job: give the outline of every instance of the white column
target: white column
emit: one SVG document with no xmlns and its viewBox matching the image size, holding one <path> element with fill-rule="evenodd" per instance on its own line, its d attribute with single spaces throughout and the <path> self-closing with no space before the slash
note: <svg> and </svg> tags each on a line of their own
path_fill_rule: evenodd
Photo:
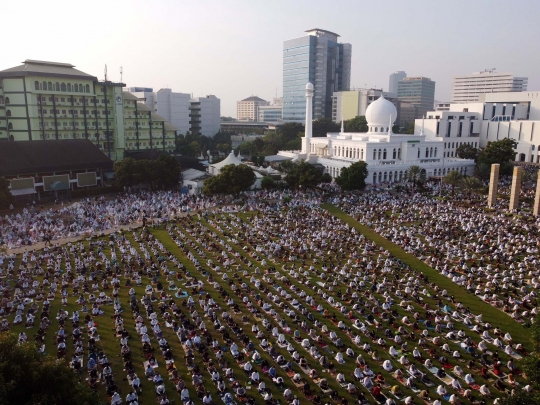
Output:
<svg viewBox="0 0 540 405">
<path fill-rule="evenodd" d="M 306 86 L 306 91 L 305 95 L 306 99 L 306 108 L 305 127 L 306 149 L 307 158 L 309 158 L 311 149 L 312 125 L 312 101 L 314 93 L 314 87 L 312 83 L 308 83 Z"/>
</svg>

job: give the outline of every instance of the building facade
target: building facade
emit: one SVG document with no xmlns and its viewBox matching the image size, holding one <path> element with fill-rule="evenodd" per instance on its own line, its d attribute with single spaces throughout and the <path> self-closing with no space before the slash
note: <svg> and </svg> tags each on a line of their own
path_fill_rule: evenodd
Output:
<svg viewBox="0 0 540 405">
<path fill-rule="evenodd" d="M 313 119 L 332 118 L 332 96 L 334 92 L 349 90 L 350 86 L 352 44 L 337 43 L 339 35 L 325 30 L 318 29 L 306 30 L 307 36 L 284 41 L 283 48 L 283 121 L 288 122 L 301 122 L 305 120 L 306 101 L 304 95 L 305 82 L 312 82 L 317 90 L 313 100 Z"/>
<path fill-rule="evenodd" d="M 382 95 L 383 95 L 398 108 L 398 101 L 394 94 L 383 92 L 382 89 L 360 89 L 356 90 L 335 92 L 332 97 L 332 120 L 337 123 L 343 120 L 348 120 L 356 117 L 357 116 L 364 116 L 369 105 Z"/>
<path fill-rule="evenodd" d="M 283 110 L 282 106 L 270 105 L 268 106 L 263 106 L 259 107 L 258 112 L 258 122 L 276 122 L 282 120 L 282 116 Z"/>
<path fill-rule="evenodd" d="M 122 159 L 128 147 L 128 135 L 136 131 L 140 141 L 138 147 L 154 148 L 169 151 L 175 150 L 175 135 L 170 126 L 166 125 L 163 118 L 139 111 L 136 97 L 122 91 L 124 84 L 107 81 L 98 81 L 97 78 L 75 69 L 73 64 L 27 60 L 20 66 L 0 71 L 0 140 L 23 141 L 56 141 L 70 139 L 86 139 L 92 142 L 109 157 L 114 160 Z M 154 134 L 159 131 L 159 138 L 152 139 Z"/>
<path fill-rule="evenodd" d="M 389 76 L 389 93 L 393 93 L 397 94 L 398 86 L 398 82 L 403 79 L 407 77 L 407 76 L 406 72 L 402 71 L 396 71 Z"/>
<path fill-rule="evenodd" d="M 214 137 L 220 130 L 221 121 L 220 104 L 220 99 L 213 95 L 208 95 L 205 97 L 196 97 L 190 99 L 189 115 L 190 119 L 190 129 L 192 133 L 210 137 Z"/>
<path fill-rule="evenodd" d="M 427 176 L 442 176 L 452 170 L 456 170 L 463 174 L 471 175 L 475 164 L 473 160 L 443 157 L 444 141 L 435 137 L 430 137 L 421 132 L 416 135 L 398 135 L 391 132 L 397 116 L 397 110 L 394 104 L 385 99 L 383 95 L 367 107 L 365 116 L 368 124 L 368 133 L 347 133 L 343 129 L 338 133 L 330 133 L 325 137 L 312 138 L 312 120 L 309 113 L 310 105 L 309 98 L 313 97 L 313 85 L 309 82 L 306 88 L 306 112 L 305 135 L 302 139 L 302 151 L 280 151 L 279 156 L 292 158 L 294 160 L 304 160 L 312 164 L 322 165 L 325 171 L 334 178 L 340 175 L 342 169 L 350 166 L 353 162 L 364 161 L 368 164 L 368 176 L 365 183 L 372 184 L 388 182 L 395 182 L 405 180 L 407 170 L 414 165 L 420 166 Z"/>
<path fill-rule="evenodd" d="M 397 95 L 399 100 L 410 103 L 416 107 L 418 115 L 416 118 L 420 118 L 428 111 L 434 110 L 435 82 L 428 78 L 424 77 L 408 77 L 399 81 Z"/>
<path fill-rule="evenodd" d="M 256 96 L 252 96 L 237 102 L 237 121 L 258 121 L 259 117 L 259 107 L 265 106 L 269 106 L 271 104 L 269 102 L 260 98 Z"/>
<path fill-rule="evenodd" d="M 489 142 L 509 138 L 514 139 L 517 143 L 515 161 L 524 162 L 540 163 L 540 92 L 509 92 L 505 93 L 490 93 L 480 94 L 478 102 L 470 103 L 451 103 L 448 111 L 429 111 L 424 122 L 424 131 L 427 136 L 444 141 L 444 154 L 451 157 L 456 156 L 456 149 L 464 142 L 468 143 L 475 147 L 484 148 Z M 416 120 L 415 133 L 419 133 L 423 120 Z"/>
<path fill-rule="evenodd" d="M 524 77 L 516 77 L 511 73 L 500 73 L 495 71 L 495 69 L 489 69 L 468 75 L 454 76 L 452 83 L 451 102 L 456 103 L 465 103 L 478 101 L 481 94 L 489 93 L 512 92 L 527 92 L 528 78 Z"/>
<path fill-rule="evenodd" d="M 190 130 L 189 107 L 191 94 L 174 92 L 170 89 L 165 88 L 155 92 L 150 88 L 132 87 L 127 90 L 137 97 L 154 112 L 158 114 L 177 128 L 177 135 L 184 134 Z"/>
</svg>

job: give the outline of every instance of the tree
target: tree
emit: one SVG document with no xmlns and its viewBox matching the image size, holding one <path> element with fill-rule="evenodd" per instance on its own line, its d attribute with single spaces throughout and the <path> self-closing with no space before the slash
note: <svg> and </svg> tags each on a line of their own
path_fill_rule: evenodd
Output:
<svg viewBox="0 0 540 405">
<path fill-rule="evenodd" d="M 534 392 L 527 392 L 521 389 L 513 390 L 504 397 L 501 397 L 498 403 L 500 405 L 528 405 L 536 403 L 540 403 L 540 397 L 538 393 Z"/>
<path fill-rule="evenodd" d="M 451 191 L 452 197 L 454 194 L 454 188 L 459 185 L 462 178 L 461 174 L 456 170 L 452 170 L 443 178 L 443 182 L 447 184 L 451 185 Z"/>
<path fill-rule="evenodd" d="M 485 181 L 489 179 L 491 174 L 491 166 L 485 163 L 478 163 L 475 167 L 474 171 L 474 175 L 480 179 Z"/>
<path fill-rule="evenodd" d="M 400 128 L 399 125 L 395 124 L 392 127 L 392 133 L 397 134 L 401 133 L 400 132 Z"/>
<path fill-rule="evenodd" d="M 460 187 L 468 194 L 469 198 L 470 198 L 473 193 L 475 193 L 482 188 L 483 188 L 483 184 L 480 180 L 475 177 L 466 177 L 462 179 L 460 183 Z"/>
<path fill-rule="evenodd" d="M 27 405 L 38 404 L 42 405 L 65 404 L 83 404 L 92 405 L 100 403 L 98 396 L 90 390 L 88 386 L 79 383 L 77 374 L 73 372 L 65 362 L 58 362 L 51 356 L 42 356 L 37 350 L 35 344 L 31 343 L 17 344 L 18 337 L 15 333 L 0 333 L 0 403 L 6 405 Z"/>
<path fill-rule="evenodd" d="M 9 189 L 10 183 L 8 180 L 3 177 L 0 177 L 0 208 L 7 209 L 10 205 L 12 201 L 12 195 Z"/>
<path fill-rule="evenodd" d="M 231 164 L 223 167 L 219 175 L 211 177 L 205 181 L 203 188 L 203 193 L 208 195 L 219 194 L 234 194 L 236 195 L 242 191 L 248 190 L 253 184 L 256 178 L 252 169 L 244 164 L 236 165 Z"/>
<path fill-rule="evenodd" d="M 294 140 L 304 135 L 305 129 L 303 124 L 294 122 L 286 123 L 280 126 L 277 131 L 281 137 L 284 143 Z"/>
<path fill-rule="evenodd" d="M 137 161 L 132 158 L 125 158 L 124 160 L 118 161 L 114 163 L 115 181 L 119 187 L 130 187 L 136 184 L 136 169 Z"/>
<path fill-rule="evenodd" d="M 264 189 L 271 189 L 275 187 L 276 185 L 276 183 L 272 177 L 268 176 L 264 176 L 261 181 L 261 187 Z"/>
<path fill-rule="evenodd" d="M 335 180 L 338 185 L 344 190 L 360 190 L 364 189 L 366 185 L 365 181 L 368 175 L 367 163 L 363 161 L 358 161 L 345 168 L 342 168 L 339 176 Z"/>
<path fill-rule="evenodd" d="M 403 133 L 406 134 L 414 134 L 414 132 L 415 122 L 413 121 L 410 123 L 409 123 L 407 127 Z"/>
<path fill-rule="evenodd" d="M 479 151 L 478 149 L 468 144 L 463 143 L 456 150 L 456 154 L 459 158 L 466 159 L 472 159 L 476 161 L 478 157 Z"/>
<path fill-rule="evenodd" d="M 416 190 L 417 183 L 422 183 L 426 180 L 426 175 L 425 170 L 421 168 L 422 167 L 415 165 L 413 165 L 409 167 L 409 168 L 406 172 L 406 177 L 409 181 L 413 181 L 413 185 L 415 190 Z"/>
<path fill-rule="evenodd" d="M 517 143 L 514 139 L 507 138 L 497 141 L 489 142 L 485 148 L 479 153 L 478 158 L 478 162 L 483 163 L 490 165 L 496 163 L 501 164 L 501 169 L 503 169 L 502 165 L 510 163 L 514 160 L 515 152 L 515 148 L 517 147 Z"/>
<path fill-rule="evenodd" d="M 159 188 L 169 188 L 176 187 L 181 179 L 181 174 L 180 165 L 173 156 L 163 154 L 156 160 L 142 159 L 138 160 L 127 158 L 121 161 L 115 163 L 114 167 L 115 171 L 115 177 L 117 185 L 121 187 L 131 187 L 138 184 L 148 184 L 152 189 Z"/>
<path fill-rule="evenodd" d="M 312 137 L 326 137 L 327 133 L 334 132 L 340 132 L 340 125 L 334 122 L 329 118 L 320 118 L 322 119 L 317 119 L 313 121 L 312 126 Z"/>
<path fill-rule="evenodd" d="M 188 131 L 185 135 L 179 135 L 176 142 L 177 144 L 177 150 L 180 154 L 190 156 L 196 157 L 200 154 L 201 148 L 201 136 L 197 134 L 192 134 Z"/>
<path fill-rule="evenodd" d="M 366 116 L 356 116 L 355 118 L 348 120 L 347 119 L 344 123 L 344 128 L 346 132 L 350 132 L 361 133 L 368 132 L 368 128 L 367 121 L 365 117 Z"/>
<path fill-rule="evenodd" d="M 287 173 L 285 180 L 288 186 L 292 188 L 304 187 L 305 188 L 313 188 L 322 182 L 322 177 L 323 175 L 322 170 L 304 161 L 292 163 L 288 162 L 283 166 Z"/>
<path fill-rule="evenodd" d="M 181 168 L 177 160 L 172 156 L 165 154 L 161 154 L 155 164 L 157 171 L 157 178 L 156 180 L 159 186 L 163 188 L 173 188 L 177 187 L 181 179 Z"/>
</svg>

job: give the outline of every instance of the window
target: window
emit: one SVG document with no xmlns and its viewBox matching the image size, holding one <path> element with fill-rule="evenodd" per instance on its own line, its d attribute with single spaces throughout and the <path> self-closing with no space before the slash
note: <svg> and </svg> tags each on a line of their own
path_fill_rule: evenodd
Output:
<svg viewBox="0 0 540 405">
<path fill-rule="evenodd" d="M 8 130 L 12 130 L 13 128 L 13 124 L 10 122 L 8 125 Z"/>
<path fill-rule="evenodd" d="M 45 81 L 43 81 L 42 85 L 42 89 L 45 90 L 47 90 L 47 82 Z"/>
<path fill-rule="evenodd" d="M 60 91 L 60 86 L 59 82 L 56 82 L 55 85 L 55 91 Z"/>
<path fill-rule="evenodd" d="M 61 97 L 63 98 L 60 98 L 61 103 L 62 102 L 65 102 L 65 98 Z"/>
<path fill-rule="evenodd" d="M 53 86 L 52 82 L 48 82 L 48 89 L 49 91 L 53 91 Z"/>
<path fill-rule="evenodd" d="M 74 88 L 73 86 L 74 92 L 78 92 L 79 91 L 78 84 L 74 84 Z"/>
<path fill-rule="evenodd" d="M 6 97 L 5 100 L 5 104 L 8 105 L 10 104 L 10 100 L 9 97 Z"/>
<path fill-rule="evenodd" d="M 11 111 L 9 110 L 6 111 L 6 116 L 9 117 L 11 117 Z"/>
<path fill-rule="evenodd" d="M 425 155 L 426 158 L 430 157 L 429 156 L 429 148 L 426 148 Z"/>
<path fill-rule="evenodd" d="M 35 81 L 35 90 L 40 90 L 40 86 L 38 81 Z"/>
<path fill-rule="evenodd" d="M 66 85 L 67 84 L 63 83 L 61 85 L 61 91 L 64 92 L 66 91 Z"/>
</svg>

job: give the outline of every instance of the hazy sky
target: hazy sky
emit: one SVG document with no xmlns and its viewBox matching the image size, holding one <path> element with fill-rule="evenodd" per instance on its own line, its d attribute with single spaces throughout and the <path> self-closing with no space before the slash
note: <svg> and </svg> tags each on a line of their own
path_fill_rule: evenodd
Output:
<svg viewBox="0 0 540 405">
<path fill-rule="evenodd" d="M 281 97 L 282 77 L 282 40 L 303 36 L 306 29 L 321 28 L 341 34 L 341 41 L 352 44 L 352 71 L 351 86 L 388 88 L 388 75 L 397 70 L 405 70 L 409 76 L 423 75 L 436 81 L 436 100 L 449 100 L 452 76 L 491 68 L 529 77 L 529 90 L 540 90 L 540 29 L 538 25 L 540 1 L 511 0 L 416 1 L 312 0 L 170 0 L 134 1 L 114 0 L 102 1 L 18 0 L 2 2 L 2 28 L 4 37 L 0 69 L 16 66 L 26 58 L 71 63 L 84 72 L 103 78 L 104 64 L 108 66 L 109 79 L 120 81 L 120 65 L 124 70 L 123 80 L 128 86 L 167 87 L 198 96 L 214 94 L 222 100 L 222 115 L 236 116 L 236 101 L 254 94 L 270 101 L 277 93 Z"/>
</svg>

